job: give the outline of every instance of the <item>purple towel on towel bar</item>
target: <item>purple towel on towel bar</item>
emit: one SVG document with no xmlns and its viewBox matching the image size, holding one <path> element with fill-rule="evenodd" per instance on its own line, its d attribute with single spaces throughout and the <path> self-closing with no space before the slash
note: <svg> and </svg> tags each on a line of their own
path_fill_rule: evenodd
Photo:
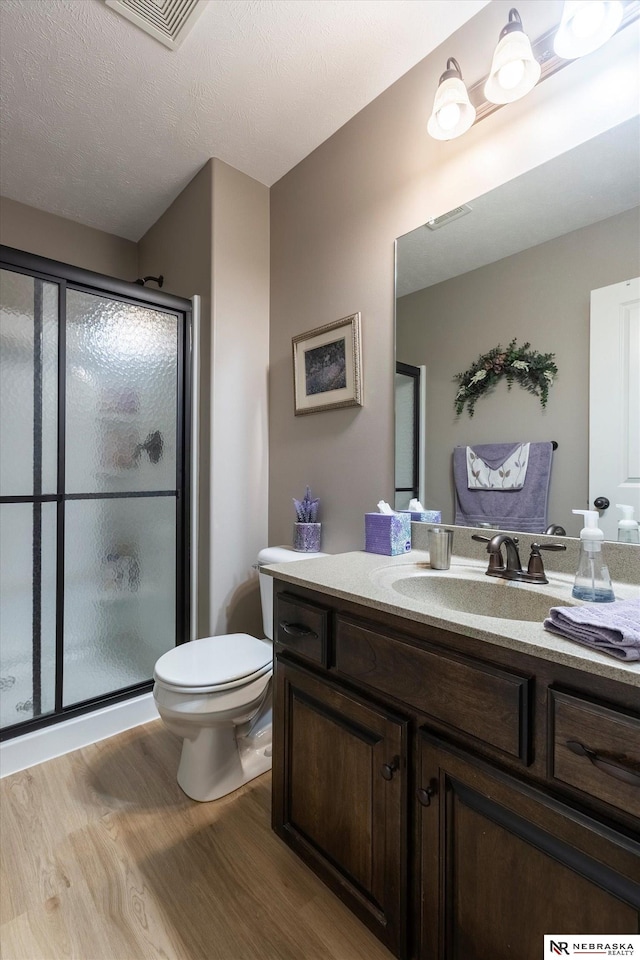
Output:
<svg viewBox="0 0 640 960">
<path fill-rule="evenodd" d="M 456 493 L 455 524 L 476 527 L 483 523 L 491 523 L 503 529 L 534 533 L 543 533 L 547 527 L 547 505 L 551 471 L 553 448 L 551 442 L 530 442 L 529 460 L 523 487 L 519 489 L 468 489 L 466 456 L 467 446 L 455 446 L 453 454 L 453 470 Z M 473 450 L 487 462 L 497 462 L 501 456 L 503 461 L 518 447 L 517 443 L 473 445 Z"/>
<path fill-rule="evenodd" d="M 607 653 L 619 659 L 627 661 L 640 661 L 640 599 L 631 599 L 606 604 L 590 603 L 580 606 L 551 608 L 549 617 L 544 622 L 545 629 L 571 640 L 584 644 L 600 652 Z"/>
</svg>

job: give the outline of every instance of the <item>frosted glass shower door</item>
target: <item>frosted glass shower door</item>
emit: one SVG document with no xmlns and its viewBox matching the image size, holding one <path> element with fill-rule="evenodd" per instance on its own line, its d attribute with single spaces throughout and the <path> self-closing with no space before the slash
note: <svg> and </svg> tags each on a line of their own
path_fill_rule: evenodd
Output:
<svg viewBox="0 0 640 960">
<path fill-rule="evenodd" d="M 10 727 L 49 714 L 55 707 L 56 585 L 56 512 L 58 413 L 58 285 L 26 274 L 0 269 L 0 713 L 0 728 Z"/>
<path fill-rule="evenodd" d="M 190 515 L 191 303 L 187 300 L 0 245 L 0 740 L 10 739 L 150 689 L 157 657 L 190 637 Z"/>
<path fill-rule="evenodd" d="M 156 658 L 176 644 L 177 523 L 180 365 L 179 319 L 176 314 L 68 288 L 66 335 L 66 404 L 63 706 L 66 707 L 150 680 Z"/>
<path fill-rule="evenodd" d="M 1 387 L 0 420 L 0 494 L 4 497 L 55 494 L 57 489 L 57 438 L 58 368 L 58 285 L 16 272 L 0 269 L 0 381 Z"/>
<path fill-rule="evenodd" d="M 168 497 L 74 499 L 66 505 L 65 594 L 65 633 L 63 684 L 63 703 L 65 707 L 149 680 L 157 657 L 175 645 L 175 592 L 176 570 L 175 499 Z"/>
</svg>

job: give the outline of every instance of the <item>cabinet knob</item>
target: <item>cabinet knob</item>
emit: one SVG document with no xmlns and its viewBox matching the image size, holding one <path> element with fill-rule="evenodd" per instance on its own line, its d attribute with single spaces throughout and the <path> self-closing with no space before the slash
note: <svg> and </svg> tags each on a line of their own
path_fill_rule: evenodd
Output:
<svg viewBox="0 0 640 960">
<path fill-rule="evenodd" d="M 385 780 L 390 781 L 393 777 L 395 771 L 399 769 L 400 764 L 400 760 L 398 756 L 393 758 L 392 763 L 386 763 L 382 764 L 381 771 L 382 776 Z"/>
<path fill-rule="evenodd" d="M 431 805 L 431 799 L 437 795 L 437 780 L 431 780 L 427 788 L 418 788 L 416 792 L 417 793 L 417 797 L 421 805 L 427 807 Z"/>
<path fill-rule="evenodd" d="M 603 496 L 598 496 L 594 501 L 594 506 L 597 510 L 602 511 L 608 509 L 610 505 L 610 502 L 608 498 Z"/>
</svg>

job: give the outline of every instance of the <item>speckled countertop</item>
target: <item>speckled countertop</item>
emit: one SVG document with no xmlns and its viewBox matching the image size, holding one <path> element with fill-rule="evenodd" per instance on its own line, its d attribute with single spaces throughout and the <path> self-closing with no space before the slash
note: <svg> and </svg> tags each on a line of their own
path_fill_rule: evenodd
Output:
<svg viewBox="0 0 640 960">
<path fill-rule="evenodd" d="M 396 558 L 360 551 L 300 560 L 263 567 L 262 571 L 284 581 L 389 613 L 413 621 L 420 622 L 483 640 L 487 642 L 640 687 L 640 662 L 627 663 L 546 631 L 537 616 L 545 617 L 548 607 L 572 604 L 571 591 L 574 577 L 561 573 L 548 573 L 550 583 L 546 585 L 526 585 L 485 577 L 486 563 L 463 556 L 454 556 L 449 571 L 430 570 L 428 552 L 415 550 Z M 489 610 L 511 607 L 511 616 L 522 602 L 533 620 L 509 619 L 489 615 Z M 613 583 L 617 599 L 626 599 L 640 596 L 640 588 L 628 583 Z M 450 602 L 463 608 L 451 609 Z"/>
</svg>

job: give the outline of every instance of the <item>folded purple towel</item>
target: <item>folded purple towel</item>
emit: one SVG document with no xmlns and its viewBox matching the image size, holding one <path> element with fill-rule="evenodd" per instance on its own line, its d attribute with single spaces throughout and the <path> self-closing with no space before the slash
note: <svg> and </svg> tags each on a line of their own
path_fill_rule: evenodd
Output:
<svg viewBox="0 0 640 960">
<path fill-rule="evenodd" d="M 578 606 L 552 608 L 549 612 L 550 616 L 544 622 L 545 629 L 626 661 L 640 661 L 640 599 L 632 599 L 606 604 L 590 603 Z"/>
</svg>

